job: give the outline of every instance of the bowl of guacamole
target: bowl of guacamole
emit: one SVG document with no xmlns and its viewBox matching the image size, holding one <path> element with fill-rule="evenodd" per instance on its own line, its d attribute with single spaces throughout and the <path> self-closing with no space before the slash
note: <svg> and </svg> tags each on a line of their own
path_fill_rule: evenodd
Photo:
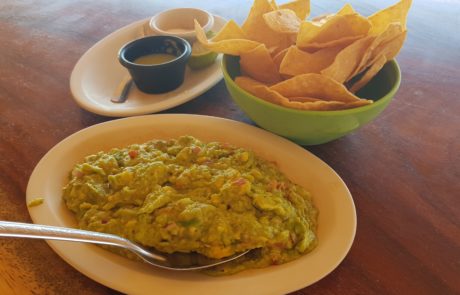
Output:
<svg viewBox="0 0 460 295">
<path fill-rule="evenodd" d="M 308 191 L 290 180 L 277 168 L 276 164 L 257 156 L 253 151 L 220 142 L 203 142 L 191 136 L 184 136 L 167 140 L 155 140 L 99 152 L 88 156 L 73 167 L 63 191 L 63 199 L 67 208 L 73 212 L 80 228 L 95 231 L 116 234 L 146 247 L 152 247 L 164 253 L 198 253 L 211 258 L 221 258 L 248 250 L 253 251 L 239 259 L 206 271 L 209 275 L 221 275 L 232 274 L 251 268 L 260 268 L 289 262 L 311 251 L 317 244 L 317 222 L 318 212 Z"/>
</svg>

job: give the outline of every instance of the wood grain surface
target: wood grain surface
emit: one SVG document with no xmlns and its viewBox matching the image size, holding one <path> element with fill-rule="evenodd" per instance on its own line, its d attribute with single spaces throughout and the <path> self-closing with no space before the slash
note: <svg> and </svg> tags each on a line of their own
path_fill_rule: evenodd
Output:
<svg viewBox="0 0 460 295">
<path fill-rule="evenodd" d="M 397 58 L 402 70 L 402 86 L 388 108 L 374 121 L 350 135 L 326 144 L 306 148 L 331 166 L 344 180 L 353 195 L 358 215 L 357 236 L 349 254 L 336 270 L 320 281 L 294 294 L 460 294 L 460 89 L 458 80 L 460 76 L 460 0 L 414 0 L 408 19 L 408 36 L 405 46 Z M 64 138 L 83 128 L 112 119 L 87 112 L 79 107 L 73 99 L 69 89 L 69 76 L 76 62 L 96 42 L 117 29 L 171 7 L 190 6 L 190 2 L 175 0 L 162 1 L 80 0 L 1 0 L 0 8 L 0 220 L 31 222 L 25 203 L 25 191 L 31 171 L 45 153 Z M 117 292 L 94 282 L 63 262 L 44 241 L 0 238 L 0 294 L 117 294 Z M 202 96 L 164 113 L 196 113 L 224 117 L 253 124 L 231 100 L 224 84 L 220 82 Z M 200 7 L 240 23 L 244 20 L 252 1 L 208 1 L 193 1 L 193 6 Z M 389 0 L 379 1 L 350 0 L 351 4 L 362 14 L 367 15 L 394 2 Z M 337 11 L 345 2 L 332 0 L 312 1 L 312 15 Z"/>
</svg>

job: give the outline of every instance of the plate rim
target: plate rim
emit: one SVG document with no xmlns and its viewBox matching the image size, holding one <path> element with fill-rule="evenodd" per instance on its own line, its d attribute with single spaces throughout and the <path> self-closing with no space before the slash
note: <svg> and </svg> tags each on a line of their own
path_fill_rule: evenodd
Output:
<svg viewBox="0 0 460 295">
<path fill-rule="evenodd" d="M 202 82 L 203 86 L 197 91 L 191 95 L 187 95 L 171 104 L 166 104 L 162 107 L 159 107 L 155 104 L 148 106 L 140 106 L 136 108 L 122 109 L 112 109 L 108 108 L 104 105 L 99 106 L 86 97 L 82 80 L 86 61 L 93 52 L 106 43 L 118 37 L 126 31 L 141 26 L 150 20 L 150 18 L 144 18 L 121 27 L 105 36 L 94 44 L 83 53 L 73 67 L 70 76 L 69 83 L 71 95 L 74 101 L 82 108 L 92 113 L 104 116 L 113 117 L 120 117 L 142 115 L 154 113 L 170 109 L 176 107 L 194 99 L 201 95 L 220 82 L 223 78 L 223 73 L 220 65 L 222 58 L 220 54 L 215 62 L 216 69 L 206 76 L 212 78 L 208 83 Z M 225 23 L 227 20 L 223 17 L 219 15 L 213 14 L 218 20 Z"/>
<path fill-rule="evenodd" d="M 344 260 L 350 250 L 355 238 L 356 233 L 357 221 L 356 210 L 352 196 L 348 188 L 342 179 L 329 165 L 307 150 L 286 139 L 254 126 L 241 122 L 223 118 L 203 115 L 187 114 L 156 114 L 151 115 L 131 117 L 108 121 L 93 125 L 76 132 L 63 139 L 49 150 L 36 165 L 29 179 L 26 191 L 26 199 L 29 200 L 35 196 L 31 193 L 33 180 L 42 169 L 50 157 L 69 142 L 90 132 L 113 128 L 115 126 L 126 123 L 138 122 L 142 123 L 145 120 L 152 120 L 151 125 L 156 120 L 173 120 L 177 118 L 210 121 L 217 120 L 224 123 L 244 128 L 264 134 L 305 154 L 317 161 L 332 173 L 343 186 L 347 195 L 347 200 L 352 210 L 352 218 L 351 222 L 352 228 L 347 240 L 348 242 L 344 244 L 339 258 L 335 260 L 335 264 L 331 264 L 327 270 L 312 280 L 310 278 L 306 284 L 280 288 L 271 288 L 271 294 L 277 294 L 291 292 L 308 286 L 315 283 L 323 278 L 336 269 L 339 264 Z M 136 294 L 138 291 L 128 288 L 121 283 L 114 284 L 112 280 L 91 271 L 86 270 L 77 263 L 71 257 L 60 244 L 63 242 L 51 241 L 47 241 L 53 250 L 65 261 L 81 273 L 94 280 L 104 285 L 125 293 Z M 115 262 L 108 259 L 117 256 L 102 249 L 97 249 L 103 252 L 103 258 L 111 263 L 116 263 L 119 259 L 117 258 Z M 233 278 L 239 275 L 238 279 L 245 279 L 245 273 L 252 271 L 260 272 L 262 270 L 249 270 L 236 275 L 224 277 L 224 282 Z M 27 208 L 34 223 L 40 220 L 33 211 L 38 207 Z M 90 247 L 93 245 L 83 245 Z M 105 256 L 112 256 L 108 258 Z M 119 265 L 123 268 L 125 266 Z"/>
</svg>

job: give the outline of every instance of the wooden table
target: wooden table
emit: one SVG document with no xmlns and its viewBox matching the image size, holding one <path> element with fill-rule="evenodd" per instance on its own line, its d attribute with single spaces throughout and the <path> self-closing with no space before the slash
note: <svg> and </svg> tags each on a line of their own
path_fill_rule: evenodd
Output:
<svg viewBox="0 0 460 295">
<path fill-rule="evenodd" d="M 330 143 L 306 148 L 334 168 L 349 187 L 357 207 L 358 223 L 356 238 L 349 254 L 336 270 L 317 283 L 294 294 L 460 294 L 460 105 L 458 81 L 460 74 L 460 16 L 460 1 L 418 0 L 413 3 L 408 22 L 408 39 L 398 58 L 403 77 L 401 88 L 388 108 L 374 121 L 350 135 Z M 26 186 L 33 168 L 45 153 L 62 139 L 83 128 L 113 119 L 90 113 L 78 107 L 69 90 L 69 79 L 71 70 L 82 54 L 96 42 L 120 27 L 150 16 L 163 9 L 187 5 L 185 1 L 122 1 L 100 0 L 25 1 L 1 0 L 0 12 L 0 220 L 31 222 L 24 199 Z M 45 242 L 36 240 L 0 239 L 0 294 L 112 294 L 116 292 L 85 277 L 60 259 Z M 217 116 L 252 123 L 231 100 L 222 81 L 206 93 L 187 103 L 166 112 L 169 113 L 197 113 Z M 251 5 L 250 1 L 209 1 L 194 1 L 197 6 L 242 23 Z M 389 0 L 379 1 L 378 5 L 370 1 L 352 0 L 351 4 L 362 14 L 367 15 L 394 2 Z M 343 1 L 319 1 L 312 2 L 312 15 L 339 10 Z"/>
</svg>

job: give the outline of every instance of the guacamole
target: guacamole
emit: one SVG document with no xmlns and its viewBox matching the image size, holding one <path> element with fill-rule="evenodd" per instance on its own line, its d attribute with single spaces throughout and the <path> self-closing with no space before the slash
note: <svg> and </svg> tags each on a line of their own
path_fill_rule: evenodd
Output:
<svg viewBox="0 0 460 295">
<path fill-rule="evenodd" d="M 256 268 L 288 262 L 312 250 L 317 242 L 316 231 L 317 211 L 312 202 L 310 194 L 302 187 L 293 183 L 277 169 L 276 165 L 258 157 L 251 151 L 224 143 L 213 142 L 205 143 L 190 136 L 184 136 L 174 140 L 155 140 L 88 156 L 71 171 L 68 184 L 63 188 L 63 198 L 66 205 L 76 216 L 80 228 L 95 231 L 117 234 L 144 246 L 153 247 L 162 252 L 196 252 L 212 258 L 221 258 L 250 249 L 258 249 L 234 262 L 225 264 L 208 271 L 209 275 L 230 274 L 249 268 Z"/>
<path fill-rule="evenodd" d="M 28 207 L 35 207 L 40 205 L 43 204 L 44 200 L 44 198 L 38 197 L 33 199 L 29 202 L 27 204 Z"/>
</svg>

